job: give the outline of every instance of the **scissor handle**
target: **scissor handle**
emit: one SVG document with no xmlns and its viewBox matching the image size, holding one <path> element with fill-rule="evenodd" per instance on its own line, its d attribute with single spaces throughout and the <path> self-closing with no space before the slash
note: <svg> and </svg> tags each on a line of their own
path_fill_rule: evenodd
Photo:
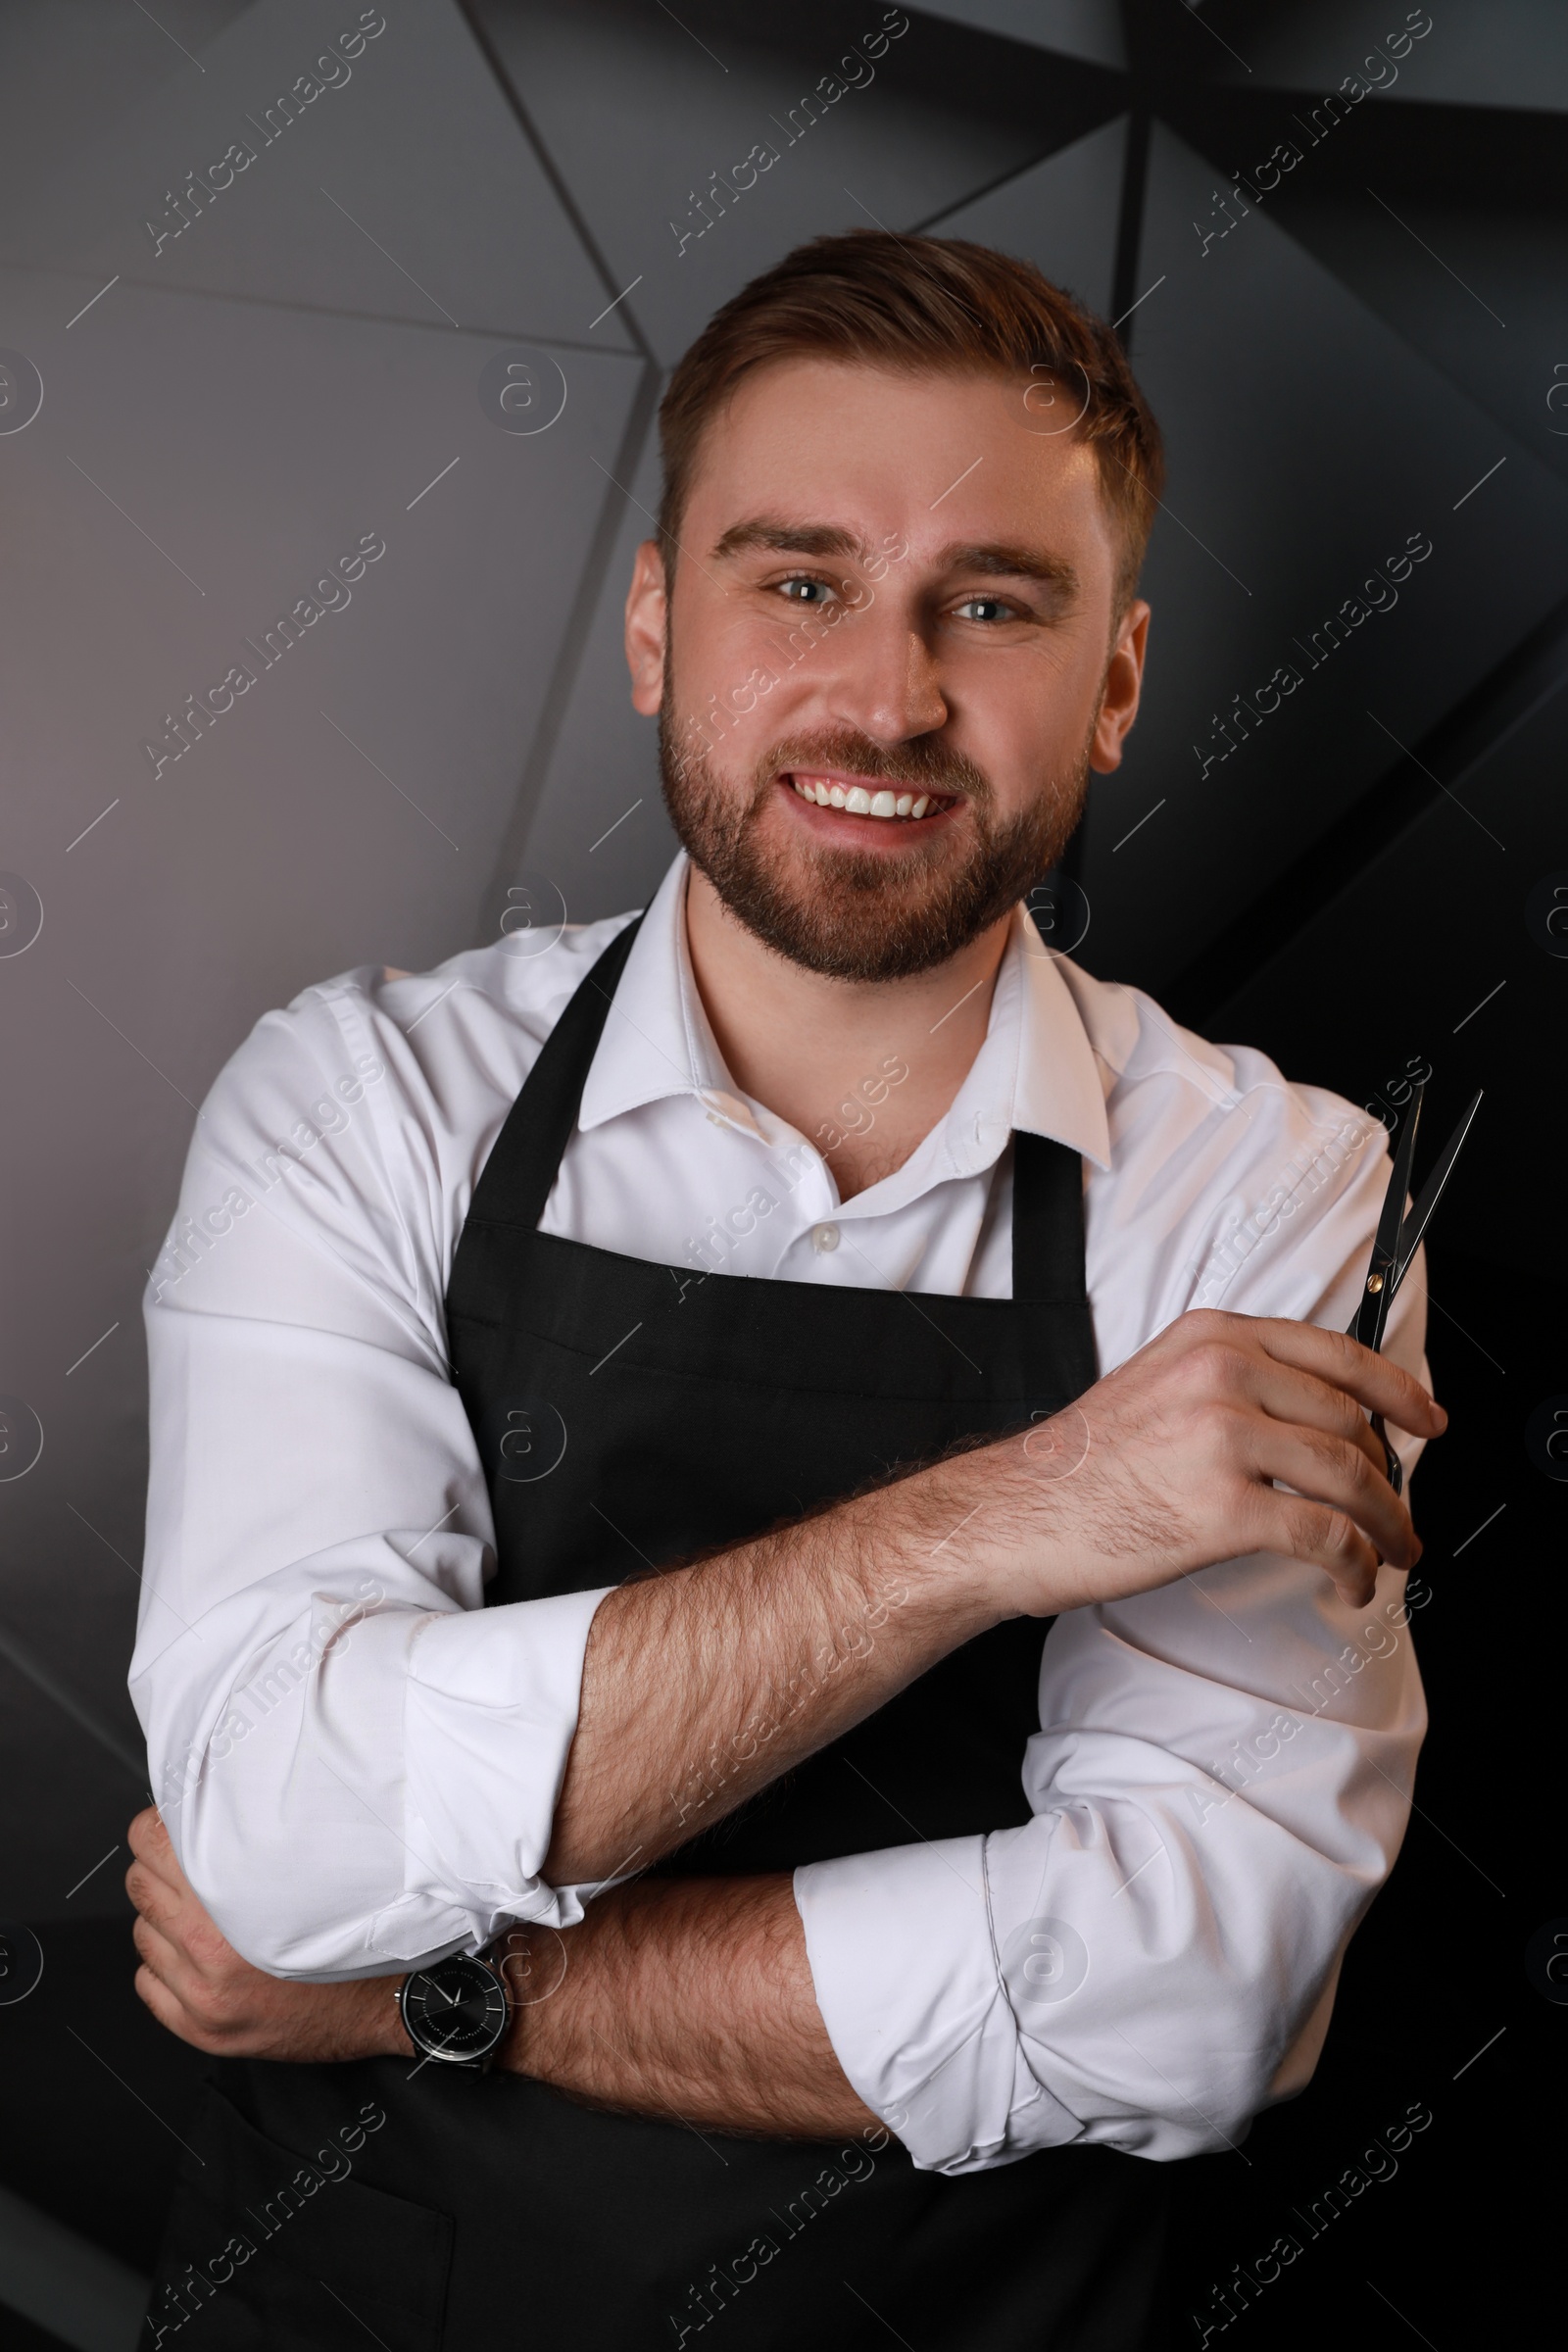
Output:
<svg viewBox="0 0 1568 2352">
<path fill-rule="evenodd" d="M 1388 1440 L 1383 1415 L 1373 1414 L 1371 1424 L 1372 1428 L 1384 1447 L 1386 1474 L 1395 1494 L 1397 1497 L 1402 1494 L 1402 1461 Z"/>
</svg>

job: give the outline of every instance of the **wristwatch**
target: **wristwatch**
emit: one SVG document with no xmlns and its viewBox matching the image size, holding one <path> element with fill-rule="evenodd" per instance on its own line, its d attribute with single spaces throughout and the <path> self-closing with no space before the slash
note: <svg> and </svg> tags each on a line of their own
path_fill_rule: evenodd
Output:
<svg viewBox="0 0 1568 2352">
<path fill-rule="evenodd" d="M 404 2028 L 424 2058 L 486 2073 L 508 2030 L 512 2009 L 503 1973 L 487 1958 L 459 1954 L 412 1972 L 401 1983 L 395 1996 Z"/>
</svg>

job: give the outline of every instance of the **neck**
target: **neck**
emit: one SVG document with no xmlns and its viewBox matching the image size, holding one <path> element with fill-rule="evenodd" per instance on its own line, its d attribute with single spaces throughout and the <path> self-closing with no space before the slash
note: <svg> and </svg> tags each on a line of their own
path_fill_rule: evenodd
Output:
<svg viewBox="0 0 1568 2352">
<path fill-rule="evenodd" d="M 906 978 L 876 982 L 846 981 L 808 971 L 765 946 L 731 915 L 705 875 L 689 868 L 685 912 L 689 950 L 699 995 L 726 1065 L 739 1088 L 799 1131 L 823 1153 L 845 1200 L 899 1168 L 949 1109 L 986 1036 L 995 985 L 1012 918 L 1005 915 L 940 967 Z"/>
</svg>

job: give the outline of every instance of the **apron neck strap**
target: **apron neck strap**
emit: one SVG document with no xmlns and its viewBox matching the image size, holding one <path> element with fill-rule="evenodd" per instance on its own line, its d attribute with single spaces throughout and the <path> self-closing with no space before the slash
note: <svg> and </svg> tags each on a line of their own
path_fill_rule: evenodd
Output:
<svg viewBox="0 0 1568 2352">
<path fill-rule="evenodd" d="M 514 1108 L 519 1115 L 508 1115 L 476 1188 L 469 1213 L 537 1230 L 564 1154 L 576 1125 L 582 1093 L 623 967 L 644 918 L 640 913 L 615 936 L 581 981 L 540 1052 Z"/>
<path fill-rule="evenodd" d="M 1078 1305 L 1086 1302 L 1082 1155 L 1058 1141 L 1027 1131 L 1013 1131 L 1012 1295 L 1015 1300 Z"/>
</svg>

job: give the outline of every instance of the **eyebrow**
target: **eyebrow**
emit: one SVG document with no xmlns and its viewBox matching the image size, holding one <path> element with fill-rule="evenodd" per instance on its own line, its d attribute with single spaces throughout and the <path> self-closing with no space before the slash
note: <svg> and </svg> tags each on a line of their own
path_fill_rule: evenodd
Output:
<svg viewBox="0 0 1568 2352">
<path fill-rule="evenodd" d="M 858 535 L 841 526 L 787 522 L 765 515 L 751 518 L 726 530 L 710 552 L 715 561 L 755 549 L 798 555 L 866 560 L 872 553 Z M 941 570 L 978 573 L 989 577 L 1034 579 L 1050 586 L 1060 595 L 1072 593 L 1078 586 L 1077 570 L 1064 559 L 1021 542 L 953 542 L 939 551 L 936 562 Z"/>
</svg>

